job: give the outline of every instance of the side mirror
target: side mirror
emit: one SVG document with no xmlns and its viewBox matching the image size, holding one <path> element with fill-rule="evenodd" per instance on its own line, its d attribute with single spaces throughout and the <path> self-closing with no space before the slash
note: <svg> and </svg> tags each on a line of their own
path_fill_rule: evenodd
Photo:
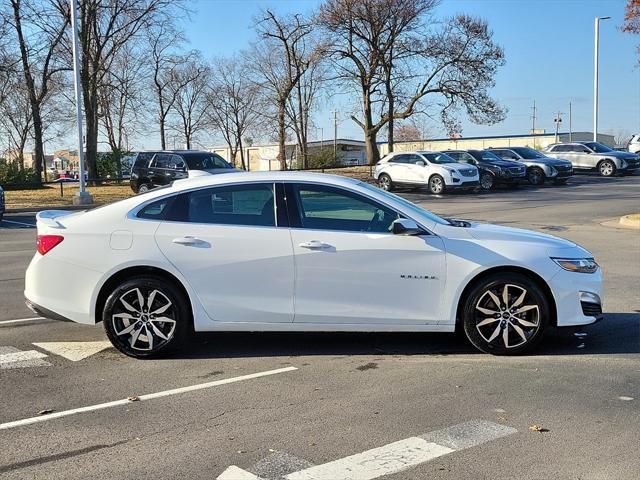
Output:
<svg viewBox="0 0 640 480">
<path fill-rule="evenodd" d="M 410 219 L 396 219 L 392 224 L 392 233 L 396 235 L 405 235 L 403 236 L 419 235 L 425 233 L 417 224 L 416 222 Z"/>
<path fill-rule="evenodd" d="M 415 163 L 415 165 L 420 166 L 424 166 L 427 164 L 422 160 L 417 160 Z"/>
</svg>

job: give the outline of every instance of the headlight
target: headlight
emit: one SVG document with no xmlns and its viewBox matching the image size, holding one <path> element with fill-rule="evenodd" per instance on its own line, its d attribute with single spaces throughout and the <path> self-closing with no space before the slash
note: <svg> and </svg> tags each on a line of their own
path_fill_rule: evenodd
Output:
<svg viewBox="0 0 640 480">
<path fill-rule="evenodd" d="M 557 174 L 558 173 L 556 169 L 552 166 L 549 167 L 550 171 L 550 175 L 552 175 L 552 176 Z"/>
<path fill-rule="evenodd" d="M 621 160 L 621 167 L 619 168 L 626 168 L 627 166 L 627 162 L 625 160 Z"/>
<path fill-rule="evenodd" d="M 576 259 L 560 258 L 554 258 L 550 258 L 557 264 L 565 270 L 580 273 L 592 273 L 596 272 L 599 267 L 593 258 L 580 258 Z"/>
</svg>

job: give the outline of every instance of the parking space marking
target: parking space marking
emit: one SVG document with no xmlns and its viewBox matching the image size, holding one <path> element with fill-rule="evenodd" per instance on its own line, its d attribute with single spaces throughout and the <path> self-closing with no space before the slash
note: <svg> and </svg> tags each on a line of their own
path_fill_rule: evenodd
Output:
<svg viewBox="0 0 640 480">
<path fill-rule="evenodd" d="M 219 386 L 283 373 L 297 370 L 297 367 L 285 367 L 278 369 L 270 370 L 231 378 L 163 391 L 137 396 L 138 401 L 144 401 L 200 390 L 211 388 Z M 131 401 L 127 399 L 122 399 L 94 405 L 56 412 L 44 416 L 32 417 L 0 424 L 0 430 L 4 430 L 33 424 L 73 415 L 119 406 L 131 404 Z"/>
<path fill-rule="evenodd" d="M 284 475 L 284 480 L 371 480 L 403 471 L 447 454 L 477 446 L 490 441 L 516 433 L 517 429 L 483 420 L 474 420 L 421 435 L 408 438 L 324 464 L 305 468 Z M 258 475 L 231 464 L 223 473 L 218 476 L 216 480 L 264 480 L 276 477 Z"/>
<path fill-rule="evenodd" d="M 27 322 L 39 320 L 49 320 L 43 317 L 33 317 L 31 318 L 16 319 L 8 320 L 4 320 L 0 321 L 0 325 Z"/>
<path fill-rule="evenodd" d="M 22 351 L 14 347 L 8 346 L 0 346 L 0 369 L 9 369 L 35 367 L 52 366 L 49 362 L 43 360 L 47 355 L 34 350 Z"/>
<path fill-rule="evenodd" d="M 28 223 L 20 222 L 9 220 L 3 219 L 2 222 L 6 222 L 6 223 L 19 225 L 28 227 L 35 228 L 36 226 L 36 224 L 32 224 Z"/>
<path fill-rule="evenodd" d="M 92 341 L 90 342 L 50 342 L 32 343 L 32 345 L 75 362 L 82 360 L 112 346 L 111 342 L 107 341 Z"/>
</svg>

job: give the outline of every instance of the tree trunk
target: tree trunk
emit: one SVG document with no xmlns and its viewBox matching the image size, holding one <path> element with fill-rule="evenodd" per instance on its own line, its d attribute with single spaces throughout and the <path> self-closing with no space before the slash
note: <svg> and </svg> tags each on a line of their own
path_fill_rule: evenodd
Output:
<svg viewBox="0 0 640 480">
<path fill-rule="evenodd" d="M 388 111 L 389 118 L 387 126 L 387 132 L 388 152 L 394 152 L 394 121 L 393 114 L 394 104 L 393 97 L 390 96 L 388 99 L 389 104 Z"/>
<path fill-rule="evenodd" d="M 286 96 L 285 99 L 280 99 L 278 109 L 278 138 L 279 152 L 278 157 L 280 161 L 280 167 L 282 171 L 287 170 L 286 155 L 286 148 L 285 144 L 286 130 L 285 114 Z"/>
<path fill-rule="evenodd" d="M 238 145 L 240 153 L 241 164 L 241 168 L 246 171 L 246 167 L 244 155 L 244 150 L 241 135 L 238 135 Z"/>
<path fill-rule="evenodd" d="M 88 95 L 84 97 L 85 113 L 85 167 L 88 174 L 88 178 L 92 180 L 91 184 L 95 184 L 95 180 L 98 180 L 97 159 L 98 131 L 98 124 L 97 107 L 95 104 L 96 95 L 93 91 L 94 95 Z"/>
<path fill-rule="evenodd" d="M 43 128 L 39 105 L 36 109 L 32 107 L 34 138 L 34 165 L 37 181 L 42 181 L 42 172 L 45 172 L 45 181 L 46 179 L 46 160 L 44 155 L 43 142 Z"/>
<path fill-rule="evenodd" d="M 377 145 L 377 132 L 371 129 L 365 132 L 365 144 L 367 156 L 370 165 L 374 165 L 380 160 L 380 156 L 379 151 Z"/>
</svg>

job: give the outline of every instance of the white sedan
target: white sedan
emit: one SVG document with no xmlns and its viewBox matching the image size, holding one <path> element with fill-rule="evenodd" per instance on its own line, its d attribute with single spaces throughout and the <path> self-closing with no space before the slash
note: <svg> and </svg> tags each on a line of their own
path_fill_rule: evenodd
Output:
<svg viewBox="0 0 640 480">
<path fill-rule="evenodd" d="M 37 252 L 26 272 L 26 304 L 43 316 L 90 324 L 101 322 L 114 346 L 128 356 L 147 357 L 164 353 L 188 338 L 189 331 L 287 331 L 450 332 L 461 329 L 479 350 L 496 354 L 518 354 L 536 345 L 549 327 L 591 324 L 601 317 L 601 271 L 588 251 L 564 239 L 524 230 L 441 218 L 393 194 L 352 179 L 321 174 L 276 172 L 207 175 L 178 181 L 168 186 L 87 212 L 45 211 L 37 215 Z"/>
<path fill-rule="evenodd" d="M 378 162 L 376 166 L 374 176 L 382 190 L 391 191 L 397 186 L 419 187 L 426 186 L 431 194 L 440 194 L 448 190 L 456 189 L 471 190 L 479 187 L 479 172 L 475 166 L 461 163 L 441 152 L 421 151 L 414 152 L 393 152 L 387 155 Z"/>
</svg>

